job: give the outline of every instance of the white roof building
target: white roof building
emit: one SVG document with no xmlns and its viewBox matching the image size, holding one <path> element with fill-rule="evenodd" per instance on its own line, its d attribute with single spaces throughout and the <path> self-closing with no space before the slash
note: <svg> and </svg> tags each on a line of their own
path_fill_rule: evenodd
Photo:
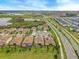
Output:
<svg viewBox="0 0 79 59">
<path fill-rule="evenodd" d="M 49 36 L 51 34 L 49 32 L 45 31 L 39 31 L 32 33 L 32 35 L 36 36 L 40 35 L 38 36 Z"/>
<path fill-rule="evenodd" d="M 25 18 L 24 21 L 36 21 L 34 20 L 39 21 L 41 20 L 39 19 L 34 19 L 30 18 L 30 19 Z"/>
</svg>

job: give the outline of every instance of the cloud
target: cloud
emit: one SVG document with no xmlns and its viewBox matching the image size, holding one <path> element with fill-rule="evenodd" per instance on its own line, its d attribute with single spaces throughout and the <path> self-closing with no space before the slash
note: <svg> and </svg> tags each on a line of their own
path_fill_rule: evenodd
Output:
<svg viewBox="0 0 79 59">
<path fill-rule="evenodd" d="M 39 8 L 37 9 L 44 8 L 42 9 L 47 8 L 47 6 L 48 2 L 44 0 L 27 0 L 25 3 L 27 7 L 30 7 Z"/>
<path fill-rule="evenodd" d="M 70 3 L 74 1 L 75 0 L 56 0 L 56 2 L 60 4 L 61 3 Z"/>
<path fill-rule="evenodd" d="M 14 7 L 17 7 L 18 11 L 19 9 L 22 10 L 47 10 L 48 9 L 47 4 L 50 3 L 45 0 L 26 0 L 22 3 L 20 4 L 16 4 L 18 5 Z M 21 1 L 20 0 L 20 2 L 21 2 Z"/>
<path fill-rule="evenodd" d="M 79 11 L 79 10 L 78 6 L 79 8 L 79 4 L 66 4 L 64 5 L 60 5 L 55 7 L 55 10 L 60 10 L 63 11 L 61 10 L 70 11 Z"/>
<path fill-rule="evenodd" d="M 50 0 L 46 1 L 48 0 L 7 0 L 5 1 L 10 2 L 6 5 L 7 4 L 1 5 L 0 3 L 0 10 L 54 10 L 52 11 L 56 10 L 60 10 L 71 11 L 79 11 L 79 7 L 78 9 L 79 6 L 79 3 L 76 2 L 76 0 L 55 0 L 56 2 L 56 3 L 55 7 L 52 3 L 51 6 L 48 6 L 49 3 L 50 5 Z M 9 5 L 12 3 L 13 3 L 13 5 Z M 53 0 L 52 1 L 53 3 Z"/>
<path fill-rule="evenodd" d="M 58 10 L 63 11 L 61 10 L 70 11 L 79 11 L 79 7 L 78 9 L 79 5 L 79 3 L 75 3 L 77 2 L 74 0 L 57 0 L 58 5 L 55 7 L 55 10 Z"/>
<path fill-rule="evenodd" d="M 19 0 L 9 0 L 10 3 L 23 3 Z"/>
<path fill-rule="evenodd" d="M 4 6 L 6 7 L 4 8 L 5 7 L 0 5 L 0 10 L 9 10 L 14 9 L 8 6 Z"/>
</svg>

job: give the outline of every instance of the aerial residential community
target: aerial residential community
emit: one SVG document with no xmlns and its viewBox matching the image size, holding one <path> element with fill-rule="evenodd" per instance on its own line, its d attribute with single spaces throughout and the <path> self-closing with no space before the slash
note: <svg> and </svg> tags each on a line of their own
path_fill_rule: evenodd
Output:
<svg viewBox="0 0 79 59">
<path fill-rule="evenodd" d="M 4 11 L 0 13 L 0 55 L 1 59 L 14 59 L 18 58 L 19 55 L 19 59 L 33 59 L 31 58 L 36 59 L 78 59 L 79 57 L 79 39 L 78 41 L 79 37 L 79 17 L 78 13 L 77 13 L 73 11 L 69 13 L 68 12 L 60 11 L 52 12 L 54 11 L 37 11 L 39 12 L 35 11 L 18 11 L 20 12 L 14 11 L 15 12 L 11 11 L 5 11 L 4 13 Z M 52 15 L 55 14 L 54 16 Z M 60 14 L 62 15 L 59 15 Z"/>
<path fill-rule="evenodd" d="M 79 59 L 79 0 L 0 0 L 0 59 Z"/>
</svg>

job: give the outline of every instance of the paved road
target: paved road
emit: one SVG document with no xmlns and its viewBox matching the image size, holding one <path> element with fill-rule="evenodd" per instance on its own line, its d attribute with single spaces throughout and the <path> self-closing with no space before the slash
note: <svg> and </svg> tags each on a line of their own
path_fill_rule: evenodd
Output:
<svg viewBox="0 0 79 59">
<path fill-rule="evenodd" d="M 58 43 L 60 47 L 61 59 L 64 59 L 64 54 L 62 45 L 59 37 L 55 30 L 54 30 L 51 28 L 54 32 L 57 38 L 58 42 Z"/>
<path fill-rule="evenodd" d="M 75 50 L 77 51 L 77 52 L 79 56 L 79 46 L 78 45 L 68 33 L 62 30 L 62 31 L 64 34 L 69 40 Z"/>
<path fill-rule="evenodd" d="M 65 29 L 64 29 L 67 33 L 71 35 L 75 41 L 79 44 L 79 40 L 74 37 L 70 32 Z M 75 26 L 75 25 L 71 23 L 66 21 L 67 20 L 62 19 L 65 21 L 70 25 L 73 26 L 71 25 Z M 55 20 L 58 22 L 59 22 L 56 18 Z M 59 24 L 58 23 L 58 25 L 59 25 Z"/>
<path fill-rule="evenodd" d="M 67 55 L 67 59 L 78 59 L 76 55 L 74 50 L 73 49 L 71 45 L 67 39 L 58 29 L 54 27 L 52 23 L 48 22 L 47 22 L 50 27 L 53 28 L 54 28 L 54 29 L 58 34 L 59 35 L 61 40 L 63 44 Z"/>
<path fill-rule="evenodd" d="M 79 56 L 79 46 L 78 45 L 74 40 L 64 29 L 63 27 L 62 29 L 62 27 L 58 25 L 62 30 L 61 30 L 68 39 L 72 45 L 75 50 L 76 50 L 78 54 Z"/>
</svg>

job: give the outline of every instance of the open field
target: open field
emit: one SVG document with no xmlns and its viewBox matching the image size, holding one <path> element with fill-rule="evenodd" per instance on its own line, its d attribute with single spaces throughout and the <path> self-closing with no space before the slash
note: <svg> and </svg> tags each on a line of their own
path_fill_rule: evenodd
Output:
<svg viewBox="0 0 79 59">
<path fill-rule="evenodd" d="M 23 21 L 17 22 L 17 21 L 13 19 L 13 20 L 8 21 L 12 23 L 10 26 L 12 27 L 21 26 L 25 26 L 29 27 L 42 25 L 46 23 L 43 21 Z"/>
<path fill-rule="evenodd" d="M 16 46 L 16 50 L 15 51 L 15 46 L 9 46 L 11 47 L 7 46 L 6 47 L 0 48 L 0 59 L 18 59 L 16 58 L 21 59 L 27 59 L 25 58 L 30 59 L 55 59 L 56 56 L 54 55 L 57 55 L 57 49 L 53 46 L 49 46 L 49 50 L 47 50 L 47 46 L 40 47 L 40 46 L 30 48 L 32 49 L 27 48 L 23 48 L 19 47 Z M 9 52 L 6 51 L 10 50 L 9 51 Z M 2 50 L 1 51 L 1 49 L 2 49 Z M 59 58 L 58 57 L 58 59 L 59 59 Z"/>
</svg>

